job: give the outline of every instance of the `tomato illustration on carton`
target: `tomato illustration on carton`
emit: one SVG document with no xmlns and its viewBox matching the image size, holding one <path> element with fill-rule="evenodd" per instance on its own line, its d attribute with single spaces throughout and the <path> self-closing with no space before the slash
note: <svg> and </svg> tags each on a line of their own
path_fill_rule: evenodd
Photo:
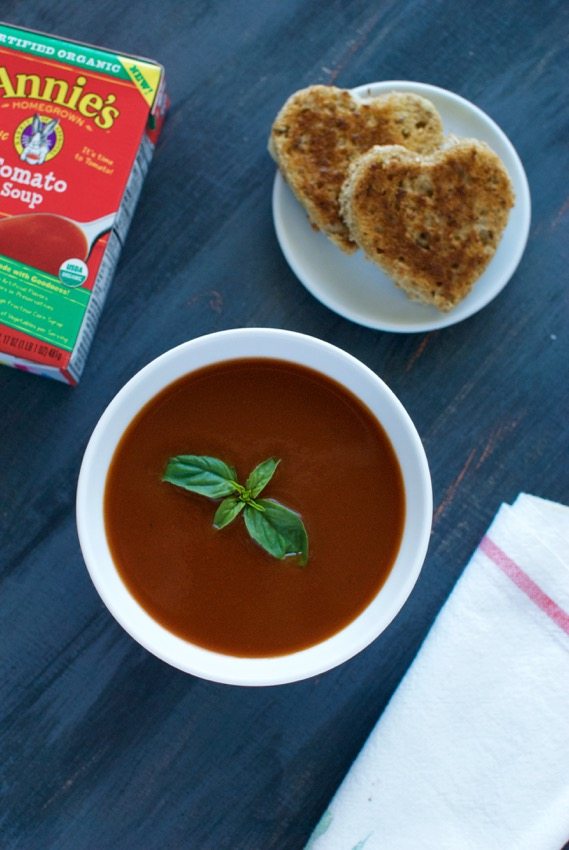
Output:
<svg viewBox="0 0 569 850">
<path fill-rule="evenodd" d="M 151 160 L 167 107 L 163 67 L 155 62 L 0 24 L 0 363 L 74 384 L 79 380 L 118 258 Z"/>
</svg>

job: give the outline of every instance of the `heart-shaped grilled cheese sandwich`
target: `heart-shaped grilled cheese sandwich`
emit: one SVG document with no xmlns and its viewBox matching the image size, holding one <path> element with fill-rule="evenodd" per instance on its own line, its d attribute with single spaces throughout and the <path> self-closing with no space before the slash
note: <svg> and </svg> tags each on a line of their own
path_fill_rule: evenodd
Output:
<svg viewBox="0 0 569 850">
<path fill-rule="evenodd" d="M 376 145 L 401 145 L 413 151 L 427 153 L 437 149 L 444 139 L 440 116 L 431 102 L 417 95 L 395 92 L 366 99 L 355 98 L 349 91 L 330 86 L 316 85 L 297 92 L 288 99 L 273 123 L 268 148 L 291 189 L 306 211 L 313 226 L 325 233 L 334 243 L 348 253 L 357 248 L 339 210 L 339 194 L 353 159 Z"/>
<path fill-rule="evenodd" d="M 374 147 L 354 161 L 341 191 L 341 212 L 352 238 L 371 261 L 376 263 L 413 299 L 433 305 L 441 311 L 451 310 L 467 295 L 494 255 L 514 202 L 514 194 L 507 171 L 498 156 L 485 143 L 471 139 L 458 139 L 450 137 L 439 151 L 422 156 L 398 145 Z"/>
</svg>

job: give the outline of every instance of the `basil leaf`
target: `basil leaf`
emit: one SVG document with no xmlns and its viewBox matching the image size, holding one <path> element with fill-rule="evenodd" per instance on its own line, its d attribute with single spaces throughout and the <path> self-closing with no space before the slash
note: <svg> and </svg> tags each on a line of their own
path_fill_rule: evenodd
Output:
<svg viewBox="0 0 569 850">
<path fill-rule="evenodd" d="M 293 555 L 298 556 L 300 565 L 306 565 L 308 558 L 308 539 L 306 530 L 299 514 L 273 500 L 261 499 L 257 503 L 263 510 L 256 510 L 250 505 L 246 505 L 244 513 L 244 521 L 250 536 L 264 549 L 273 556 L 280 559 Z"/>
<path fill-rule="evenodd" d="M 256 498 L 270 481 L 280 461 L 279 459 L 269 458 L 256 466 L 247 479 L 245 486 L 250 492 L 251 498 Z"/>
<path fill-rule="evenodd" d="M 228 525 L 243 511 L 246 528 L 251 537 L 268 553 L 280 560 L 288 556 L 296 556 L 303 567 L 308 561 L 308 536 L 300 515 L 272 499 L 256 499 L 259 494 L 273 477 L 280 460 L 272 457 L 258 464 L 249 475 L 245 486 L 238 483 L 236 470 L 217 458 L 197 455 L 178 455 L 168 461 L 162 480 L 192 492 L 217 500 L 222 500 L 216 510 L 213 522 L 214 528 L 220 529 Z"/>
<path fill-rule="evenodd" d="M 234 520 L 245 506 L 245 503 L 238 497 L 232 496 L 223 500 L 218 507 L 214 516 L 213 524 L 216 529 L 222 529 Z"/>
<path fill-rule="evenodd" d="M 214 499 L 222 498 L 235 492 L 240 488 L 236 484 L 236 471 L 219 459 L 207 456 L 181 455 L 170 459 L 166 467 L 162 480 L 190 491 Z"/>
</svg>

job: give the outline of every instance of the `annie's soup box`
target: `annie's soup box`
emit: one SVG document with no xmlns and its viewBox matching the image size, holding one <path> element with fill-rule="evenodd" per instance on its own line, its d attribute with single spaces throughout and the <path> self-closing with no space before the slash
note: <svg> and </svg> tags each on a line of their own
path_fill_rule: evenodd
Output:
<svg viewBox="0 0 569 850">
<path fill-rule="evenodd" d="M 121 54 L 0 23 L 0 362 L 75 385 L 79 379 L 163 121 L 167 104 L 163 68 L 154 61 Z"/>
</svg>

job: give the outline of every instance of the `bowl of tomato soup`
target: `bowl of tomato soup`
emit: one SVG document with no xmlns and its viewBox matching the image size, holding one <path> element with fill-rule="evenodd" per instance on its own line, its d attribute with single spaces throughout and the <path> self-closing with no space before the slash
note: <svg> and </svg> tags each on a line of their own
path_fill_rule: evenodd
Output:
<svg viewBox="0 0 569 850">
<path fill-rule="evenodd" d="M 88 443 L 80 472 L 77 497 L 78 533 L 87 569 L 104 603 L 126 631 L 146 649 L 178 669 L 213 681 L 251 686 L 281 684 L 317 675 L 349 659 L 376 639 L 402 608 L 416 582 L 426 554 L 431 527 L 432 495 L 428 464 L 420 438 L 401 402 L 375 373 L 348 353 L 316 338 L 279 329 L 236 329 L 203 336 L 178 346 L 147 365 L 123 387 L 105 410 Z"/>
</svg>

